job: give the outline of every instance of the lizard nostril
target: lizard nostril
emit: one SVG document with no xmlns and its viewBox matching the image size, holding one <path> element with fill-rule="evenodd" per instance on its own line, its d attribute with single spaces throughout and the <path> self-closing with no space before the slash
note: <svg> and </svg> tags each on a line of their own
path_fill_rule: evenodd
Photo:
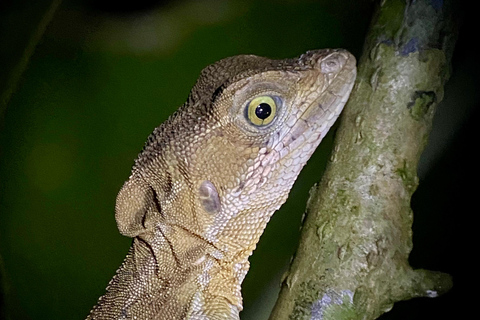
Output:
<svg viewBox="0 0 480 320">
<path fill-rule="evenodd" d="M 347 59 L 346 58 L 341 52 L 336 52 L 326 57 L 323 61 L 322 59 L 321 64 L 320 66 L 323 73 L 335 73 L 341 70 Z"/>
</svg>

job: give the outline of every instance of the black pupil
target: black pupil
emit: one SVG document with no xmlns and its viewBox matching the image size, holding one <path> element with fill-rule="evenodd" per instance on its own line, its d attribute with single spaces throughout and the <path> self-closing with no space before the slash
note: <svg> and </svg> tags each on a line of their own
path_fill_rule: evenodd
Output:
<svg viewBox="0 0 480 320">
<path fill-rule="evenodd" d="M 267 103 L 262 103 L 258 105 L 255 110 L 255 114 L 258 118 L 263 120 L 269 117 L 272 111 L 271 106 Z"/>
</svg>

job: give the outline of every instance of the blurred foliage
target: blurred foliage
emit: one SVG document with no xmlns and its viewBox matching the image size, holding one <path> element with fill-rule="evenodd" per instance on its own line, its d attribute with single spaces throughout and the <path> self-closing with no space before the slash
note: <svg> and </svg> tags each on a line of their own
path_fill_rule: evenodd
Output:
<svg viewBox="0 0 480 320">
<path fill-rule="evenodd" d="M 10 97 L 14 90 L 15 86 L 26 67 L 30 57 L 33 53 L 36 45 L 42 37 L 44 32 L 61 1 L 62 0 L 41 0 L 37 1 L 23 0 L 1 0 L 0 5 L 0 58 L 2 69 L 0 76 L 0 116 L 2 115 Z"/>
<path fill-rule="evenodd" d="M 268 0 L 134 1 L 127 5 L 102 1 L 64 0 L 38 46 L 5 111 L 0 138 L 0 248 L 14 301 L 10 311 L 13 319 L 83 319 L 95 303 L 126 254 L 131 240 L 118 234 L 113 213 L 116 194 L 128 176 L 134 159 L 151 131 L 184 102 L 201 69 L 216 60 L 236 54 L 249 53 L 277 58 L 294 57 L 312 48 L 341 47 L 351 50 L 358 58 L 370 18 L 372 1 Z M 264 319 L 276 297 L 281 276 L 295 249 L 309 188 L 318 180 L 327 160 L 333 135 L 332 131 L 309 162 L 292 191 L 289 201 L 275 214 L 250 261 L 252 266 L 243 286 L 245 310 L 241 319 Z M 2 52 L 8 52 L 9 60 L 1 61 L 3 70 L 22 59 L 22 50 L 35 30 L 33 20 L 26 19 L 31 4 L 39 2 L 25 0 L 14 4 L 14 0 L 2 3 L 1 17 L 9 17 L 2 26 Z"/>
</svg>

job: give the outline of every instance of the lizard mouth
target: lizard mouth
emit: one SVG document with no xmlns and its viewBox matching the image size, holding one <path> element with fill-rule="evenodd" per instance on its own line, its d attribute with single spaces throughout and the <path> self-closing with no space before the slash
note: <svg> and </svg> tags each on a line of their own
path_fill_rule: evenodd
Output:
<svg viewBox="0 0 480 320">
<path fill-rule="evenodd" d="M 356 62 L 354 57 L 346 51 L 340 50 L 318 59 L 316 67 L 320 70 L 324 83 L 324 87 L 319 89 L 323 92 L 295 116 L 295 121 L 286 121 L 285 131 L 278 136 L 282 137 L 273 145 L 273 149 L 277 151 L 280 159 L 286 155 L 299 148 L 304 148 L 306 153 L 310 154 L 318 145 L 338 117 L 347 101 L 353 86 L 356 74 L 355 69 Z"/>
</svg>

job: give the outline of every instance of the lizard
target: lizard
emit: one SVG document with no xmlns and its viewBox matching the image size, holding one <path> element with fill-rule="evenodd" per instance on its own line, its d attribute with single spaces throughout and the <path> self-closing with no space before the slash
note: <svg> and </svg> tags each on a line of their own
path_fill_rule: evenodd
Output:
<svg viewBox="0 0 480 320">
<path fill-rule="evenodd" d="M 129 179 L 125 182 L 116 199 L 115 216 L 120 234 L 134 238 L 124 261 L 86 319 L 148 319 L 171 320 L 179 319 L 204 320 L 238 319 L 242 307 L 241 284 L 249 268 L 249 258 L 273 213 L 286 201 L 289 192 L 299 173 L 342 110 L 351 92 L 356 75 L 356 60 L 348 51 L 341 49 L 310 50 L 296 58 L 274 60 L 253 55 L 242 55 L 226 58 L 204 68 L 183 106 L 150 134 L 144 147 L 135 161 Z"/>
</svg>

